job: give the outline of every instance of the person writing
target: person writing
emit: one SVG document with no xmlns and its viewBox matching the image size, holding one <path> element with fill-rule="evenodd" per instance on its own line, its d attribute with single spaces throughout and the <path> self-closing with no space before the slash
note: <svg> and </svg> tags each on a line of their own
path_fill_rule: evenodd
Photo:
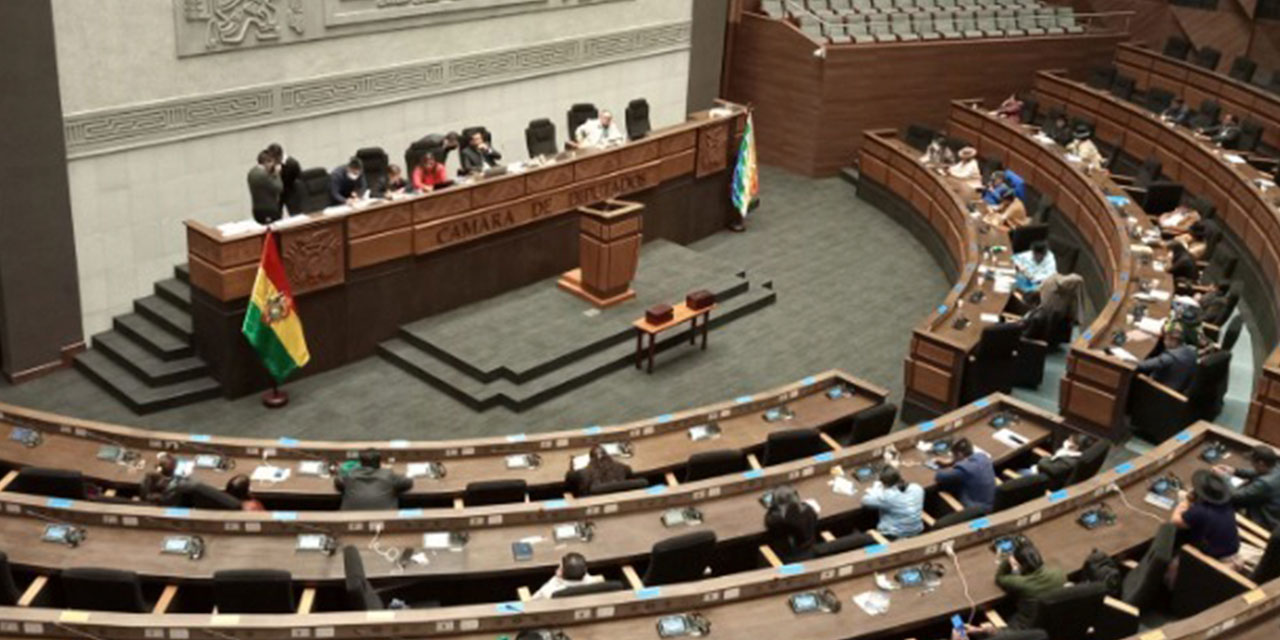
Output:
<svg viewBox="0 0 1280 640">
<path fill-rule="evenodd" d="M 935 136 L 926 149 L 924 153 L 920 158 L 920 162 L 932 167 L 951 165 L 955 162 L 955 154 L 947 144 L 945 136 Z"/>
<path fill-rule="evenodd" d="M 1215 471 L 1227 478 L 1237 478 L 1247 481 L 1231 491 L 1231 505 L 1235 508 L 1244 511 L 1246 517 L 1271 532 L 1280 525 L 1280 468 L 1276 451 L 1267 445 L 1256 445 L 1249 454 L 1250 468 L 1236 468 L 1226 465 L 1218 465 L 1214 467 Z"/>
<path fill-rule="evenodd" d="M 948 168 L 948 175 L 964 182 L 969 186 L 976 189 L 981 187 L 981 171 L 977 159 L 977 150 L 972 147 L 963 147 L 958 153 L 959 160 Z"/>
<path fill-rule="evenodd" d="M 386 186 L 386 195 L 393 196 L 403 195 L 407 191 L 409 184 L 405 178 L 404 173 L 400 166 L 395 164 L 389 164 Z"/>
<path fill-rule="evenodd" d="M 247 180 L 251 198 L 253 218 L 260 224 L 267 225 L 281 218 L 281 206 L 283 190 L 283 182 L 280 172 L 280 168 L 272 154 L 264 150 L 257 155 L 257 163 L 248 173 Z"/>
<path fill-rule="evenodd" d="M 1056 258 L 1050 250 L 1046 241 L 1040 240 L 1033 242 L 1029 250 L 1015 254 L 1012 259 L 1016 273 L 1016 279 L 1015 284 L 1019 291 L 1026 293 L 1039 291 L 1045 281 L 1052 275 L 1057 273 Z"/>
<path fill-rule="evenodd" d="M 603 576 L 589 574 L 586 559 L 581 553 L 571 552 L 562 557 L 561 562 L 554 575 L 533 594 L 531 599 L 536 600 L 549 599 L 556 593 L 571 587 L 602 582 Z"/>
<path fill-rule="evenodd" d="M 337 167 L 330 174 L 330 199 L 332 205 L 353 204 L 360 200 L 368 190 L 368 185 L 363 170 L 363 162 L 357 157 L 352 156 L 346 165 Z"/>
<path fill-rule="evenodd" d="M 237 474 L 228 480 L 225 489 L 226 493 L 238 499 L 241 503 L 241 509 L 245 511 L 265 511 L 264 505 L 252 495 L 250 488 L 250 480 L 245 474 Z"/>
<path fill-rule="evenodd" d="M 876 529 L 887 538 L 894 539 L 917 536 L 924 531 L 924 523 L 922 517 L 925 493 L 919 484 L 906 482 L 894 466 L 885 466 L 881 471 L 877 481 L 863 494 L 862 506 L 878 510 L 879 517 Z"/>
<path fill-rule="evenodd" d="M 1185 540 L 1206 555 L 1228 564 L 1239 551 L 1240 540 L 1234 511 L 1231 506 L 1231 492 L 1229 484 L 1224 477 L 1207 469 L 1198 469 L 1192 476 L 1192 492 L 1180 492 L 1180 500 L 1173 510 L 1170 520 L 1176 527 L 1186 531 Z M 1165 576 L 1166 587 L 1174 588 L 1180 558 L 1176 555 L 1170 563 Z"/>
<path fill-rule="evenodd" d="M 570 460 L 571 469 L 565 480 L 573 490 L 576 495 L 590 495 L 602 486 L 626 480 L 631 477 L 632 471 L 629 466 L 614 459 L 601 444 L 596 444 L 588 451 L 588 461 L 586 466 L 577 470 L 572 470 L 573 460 Z"/>
<path fill-rule="evenodd" d="M 460 153 L 461 169 L 460 173 L 464 175 L 478 174 L 495 167 L 502 156 L 499 152 L 491 148 L 485 140 L 481 131 L 476 131 L 471 134 L 468 146 L 462 149 Z"/>
<path fill-rule="evenodd" d="M 985 218 L 987 223 L 1008 230 L 1019 228 L 1031 223 L 1024 204 L 1012 189 L 1007 189 L 1000 193 L 1000 201 L 990 211 Z"/>
<path fill-rule="evenodd" d="M 1092 139 L 1089 127 L 1083 123 L 1076 127 L 1073 136 L 1073 140 L 1065 146 L 1067 153 L 1076 156 L 1087 172 L 1094 172 L 1102 169 L 1104 160 Z"/>
<path fill-rule="evenodd" d="M 412 173 L 412 183 L 414 191 L 420 193 L 431 192 L 438 186 L 448 182 L 449 180 L 444 164 L 432 153 L 425 153 Z"/>
<path fill-rule="evenodd" d="M 399 497 L 413 487 L 413 480 L 381 467 L 381 455 L 374 449 L 364 449 L 358 455 L 359 465 L 347 472 L 338 474 L 334 479 L 335 488 L 342 494 L 341 510 L 393 510 L 399 508 Z"/>
<path fill-rule="evenodd" d="M 624 142 L 625 138 L 614 120 L 611 112 L 607 110 L 599 111 L 598 118 L 589 120 L 580 125 L 575 132 L 574 141 L 571 145 L 576 148 L 603 148 Z"/>
<path fill-rule="evenodd" d="M 1171 319 L 1164 327 L 1163 336 L 1163 351 L 1158 354 L 1139 361 L 1137 365 L 1137 372 L 1149 376 L 1157 382 L 1179 393 L 1186 393 L 1195 375 L 1198 365 L 1197 341 L 1193 332 L 1184 323 Z"/>
<path fill-rule="evenodd" d="M 795 489 L 789 486 L 780 486 L 772 492 L 773 499 L 766 513 L 764 522 L 770 546 L 783 560 L 788 562 L 807 557 L 817 537 L 817 514 L 812 506 L 801 500 Z"/>
<path fill-rule="evenodd" d="M 950 458 L 939 461 L 942 468 L 935 473 L 935 481 L 940 490 L 951 492 L 965 507 L 980 507 L 989 511 L 993 506 L 995 494 L 995 475 L 991 458 L 985 452 L 977 451 L 967 438 L 961 437 L 955 441 L 951 448 Z"/>
</svg>

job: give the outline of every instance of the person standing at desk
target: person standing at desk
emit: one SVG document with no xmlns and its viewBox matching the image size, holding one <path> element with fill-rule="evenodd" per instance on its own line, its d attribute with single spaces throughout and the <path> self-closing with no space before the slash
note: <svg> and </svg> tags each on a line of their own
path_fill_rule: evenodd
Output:
<svg viewBox="0 0 1280 640">
<path fill-rule="evenodd" d="M 363 162 L 357 157 L 353 156 L 346 165 L 337 167 L 332 171 L 330 176 L 331 204 L 335 205 L 352 204 L 361 199 L 368 190 L 367 180 L 363 173 Z"/>
<path fill-rule="evenodd" d="M 597 119 L 588 120 L 578 127 L 575 133 L 575 141 L 572 146 L 576 148 L 603 148 L 624 142 L 625 138 L 614 120 L 611 112 L 607 110 L 601 110 Z"/>
<path fill-rule="evenodd" d="M 496 167 L 502 156 L 499 152 L 491 148 L 485 140 L 481 131 L 473 132 L 469 141 L 469 145 L 461 150 L 460 155 L 461 169 L 460 173 L 464 175 L 480 174 L 489 169 Z"/>
<path fill-rule="evenodd" d="M 257 164 L 248 172 L 247 181 L 252 203 L 252 215 L 259 224 L 267 225 L 281 218 L 281 201 L 283 190 L 283 185 L 279 166 L 271 154 L 264 150 L 257 155 Z"/>
<path fill-rule="evenodd" d="M 1168 387 L 1179 393 L 1186 393 L 1195 375 L 1198 365 L 1197 341 L 1191 331 L 1183 323 L 1172 320 L 1165 325 L 1163 333 L 1163 352 L 1138 362 L 1136 372 L 1148 375 L 1158 383 Z"/>
<path fill-rule="evenodd" d="M 961 437 L 952 444 L 950 459 L 940 461 L 942 468 L 936 472 L 935 481 L 940 490 L 949 491 L 966 507 L 980 507 L 989 511 L 993 506 L 995 495 L 995 476 L 993 464 L 988 454 L 976 450 L 967 438 Z"/>
<path fill-rule="evenodd" d="M 365 449 L 358 454 L 359 466 L 345 473 L 338 474 L 334 479 L 335 488 L 342 493 L 341 510 L 393 510 L 399 508 L 399 496 L 412 488 L 413 480 L 395 473 L 391 470 L 381 468 L 381 456 L 375 449 Z"/>
<path fill-rule="evenodd" d="M 1016 254 L 1011 258 L 1017 274 L 1015 285 L 1023 293 L 1037 292 L 1048 278 L 1057 273 L 1056 257 L 1049 249 L 1047 242 L 1040 240 L 1032 243 L 1029 250 Z"/>
<path fill-rule="evenodd" d="M 879 510 L 879 517 L 876 530 L 890 539 L 913 537 L 923 532 L 924 526 L 922 516 L 925 492 L 919 484 L 906 482 L 897 469 L 892 466 L 885 466 L 880 473 L 877 481 L 863 495 L 862 506 Z"/>
<path fill-rule="evenodd" d="M 427 193 L 433 191 L 436 187 L 450 182 L 443 162 L 439 161 L 433 153 L 426 153 L 421 157 L 418 166 L 414 168 L 412 175 L 412 183 L 414 191 L 418 193 Z"/>
<path fill-rule="evenodd" d="M 1231 505 L 1245 512 L 1246 517 L 1269 531 L 1273 530 L 1280 525 L 1280 465 L 1276 464 L 1280 461 L 1274 449 L 1267 445 L 1257 445 L 1249 454 L 1251 468 L 1236 468 L 1226 465 L 1216 465 L 1214 470 L 1228 478 L 1239 478 L 1246 482 L 1231 491 Z"/>
<path fill-rule="evenodd" d="M 297 209 L 296 194 L 296 182 L 302 171 L 300 163 L 294 158 L 286 153 L 280 144 L 272 143 L 266 149 L 274 158 L 278 166 L 283 188 L 280 200 L 281 209 L 287 207 L 290 215 L 298 213 L 293 209 Z"/>
</svg>

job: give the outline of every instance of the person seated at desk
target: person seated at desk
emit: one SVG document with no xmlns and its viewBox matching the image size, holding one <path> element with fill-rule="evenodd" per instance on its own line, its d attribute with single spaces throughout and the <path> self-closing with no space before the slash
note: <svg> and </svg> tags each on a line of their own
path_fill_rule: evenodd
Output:
<svg viewBox="0 0 1280 640">
<path fill-rule="evenodd" d="M 499 152 L 492 148 L 485 142 L 482 132 L 476 131 L 471 136 L 468 146 L 462 149 L 460 153 L 461 170 L 460 174 L 465 175 L 480 174 L 489 169 L 496 167 L 502 156 Z"/>
<path fill-rule="evenodd" d="M 1052 486 L 1057 487 L 1065 486 L 1079 462 L 1084 450 L 1093 445 L 1095 441 L 1092 437 L 1085 434 L 1076 432 L 1064 439 L 1058 449 L 1049 456 L 1041 458 L 1033 467 L 1033 471 L 1044 474 L 1050 478 Z"/>
<path fill-rule="evenodd" d="M 264 150 L 257 155 L 257 164 L 248 172 L 247 181 L 251 197 L 253 219 L 260 224 L 267 225 L 282 218 L 281 204 L 284 185 L 279 164 L 270 152 Z"/>
<path fill-rule="evenodd" d="M 412 173 L 412 183 L 414 191 L 418 193 L 427 193 L 433 191 L 437 186 L 450 182 L 443 162 L 439 161 L 433 153 L 425 153 Z"/>
<path fill-rule="evenodd" d="M 1185 246 L 1194 259 L 1199 260 L 1203 259 L 1208 248 L 1208 227 L 1203 220 L 1196 220 L 1187 228 L 1187 232 L 1177 236 L 1173 239 Z"/>
<path fill-rule="evenodd" d="M 984 220 L 989 224 L 998 226 L 1006 230 L 1010 230 L 1021 227 L 1031 223 L 1024 204 L 1013 189 L 1006 189 L 1001 194 L 1001 199 L 999 203 L 990 209 Z"/>
<path fill-rule="evenodd" d="M 408 190 L 409 184 L 404 175 L 403 171 L 399 165 L 391 164 L 388 168 L 388 174 L 386 186 L 386 195 L 402 195 Z"/>
<path fill-rule="evenodd" d="M 1183 204 L 1176 207 L 1172 210 L 1159 215 L 1157 219 L 1160 229 L 1165 232 L 1177 234 L 1185 233 L 1192 224 L 1200 221 L 1201 216 L 1195 208 Z"/>
<path fill-rule="evenodd" d="M 399 508 L 399 496 L 412 488 L 413 480 L 395 473 L 389 469 L 381 468 L 381 456 L 375 449 L 361 450 L 358 456 L 359 465 L 344 473 L 339 473 L 334 479 L 334 486 L 342 495 L 340 510 L 393 510 Z"/>
<path fill-rule="evenodd" d="M 331 205 L 352 204 L 361 199 L 368 190 L 368 185 L 366 177 L 363 172 L 363 162 L 357 157 L 353 156 L 346 165 L 335 168 L 331 173 L 330 187 Z"/>
<path fill-rule="evenodd" d="M 1066 145 L 1066 152 L 1077 157 L 1087 173 L 1098 171 L 1102 169 L 1104 160 L 1092 139 L 1090 128 L 1084 124 L 1080 124 L 1074 129 L 1073 140 Z"/>
<path fill-rule="evenodd" d="M 1171 103 L 1160 115 L 1161 120 L 1177 125 L 1186 125 L 1192 114 L 1191 110 L 1186 103 L 1181 97 L 1174 97 Z"/>
<path fill-rule="evenodd" d="M 574 141 L 569 144 L 574 148 L 604 148 L 625 142 L 625 138 L 615 121 L 611 112 L 607 110 L 601 110 L 597 119 L 588 120 L 578 127 L 574 135 Z"/>
<path fill-rule="evenodd" d="M 977 451 L 967 438 L 961 437 L 952 444 L 950 458 L 939 461 L 942 468 L 935 473 L 935 481 L 940 490 L 951 492 L 965 507 L 981 507 L 989 511 L 993 506 L 995 494 L 995 475 L 991 458 L 985 452 Z"/>
<path fill-rule="evenodd" d="M 1049 342 L 1056 329 L 1055 323 L 1066 322 L 1073 326 L 1079 321 L 1083 306 L 1084 278 L 1077 274 L 1063 274 L 1053 273 L 1046 278 L 1041 285 L 1037 305 L 1023 316 L 1023 335 L 1030 339 Z"/>
<path fill-rule="evenodd" d="M 244 511 L 265 511 L 264 505 L 252 495 L 250 479 L 245 474 L 237 474 L 228 480 L 225 489 L 226 493 L 238 499 L 241 503 L 241 509 Z"/>
<path fill-rule="evenodd" d="M 1200 278 L 1200 270 L 1195 258 L 1184 244 L 1176 240 L 1171 240 L 1165 244 L 1169 249 L 1171 254 L 1166 271 L 1172 275 L 1176 281 L 1183 281 L 1196 284 Z"/>
<path fill-rule="evenodd" d="M 1010 94 L 996 109 L 992 111 L 992 115 L 1010 122 L 1014 124 L 1020 124 L 1022 111 L 1025 103 L 1017 97 L 1016 94 Z"/>
<path fill-rule="evenodd" d="M 806 557 L 816 541 L 818 516 L 814 508 L 809 504 L 801 500 L 794 488 L 787 486 L 775 488 L 772 493 L 773 499 L 765 515 L 766 536 L 772 549 L 785 561 L 789 562 Z"/>
<path fill-rule="evenodd" d="M 1238 142 L 1241 132 L 1241 128 L 1238 120 L 1234 114 L 1228 113 L 1223 116 L 1222 121 L 1218 124 L 1202 128 L 1197 132 L 1202 135 L 1208 137 L 1209 141 L 1218 146 L 1225 149 L 1234 149 Z"/>
<path fill-rule="evenodd" d="M 1162 339 L 1163 351 L 1137 363 L 1137 372 L 1148 375 L 1158 383 L 1170 388 L 1179 393 L 1185 393 L 1190 385 L 1198 367 L 1198 352 L 1195 346 L 1198 342 L 1193 331 L 1177 320 L 1170 320 L 1165 326 Z"/>
<path fill-rule="evenodd" d="M 1045 280 L 1052 275 L 1057 273 L 1056 258 L 1050 250 L 1047 241 L 1039 240 L 1032 243 L 1030 249 L 1013 255 L 1012 259 L 1017 275 L 1015 284 L 1018 290 L 1024 293 L 1039 291 Z"/>
<path fill-rule="evenodd" d="M 1039 551 L 1030 540 L 1024 540 L 1015 547 L 1011 554 L 1003 558 L 998 566 L 995 578 L 996 585 L 1014 599 L 1015 613 L 1007 621 L 1006 629 L 998 629 L 990 623 L 979 625 L 966 625 L 966 634 L 968 638 L 992 640 L 999 638 L 1002 632 L 1032 629 L 1040 608 L 1039 600 L 1047 594 L 1067 585 L 1067 574 L 1061 569 L 1047 565 Z"/>
<path fill-rule="evenodd" d="M 589 574 L 587 563 L 583 554 L 572 552 L 563 556 L 555 574 L 532 595 L 532 600 L 550 599 L 554 594 L 567 588 L 572 587 L 602 582 L 605 578 L 597 575 Z"/>
<path fill-rule="evenodd" d="M 1238 478 L 1246 482 L 1231 491 L 1231 505 L 1235 508 L 1244 511 L 1246 517 L 1270 532 L 1280 526 L 1280 465 L 1277 464 L 1280 459 L 1274 449 L 1267 445 L 1261 444 L 1254 447 L 1249 454 L 1250 468 L 1234 468 L 1228 465 L 1216 465 L 1213 470 L 1228 478 Z"/>
<path fill-rule="evenodd" d="M 922 517 L 925 493 L 919 484 L 906 482 L 894 466 L 885 466 L 881 471 L 877 480 L 863 495 L 862 506 L 879 510 L 879 517 L 876 529 L 887 538 L 894 539 L 917 536 L 924 531 L 924 525 Z"/>
<path fill-rule="evenodd" d="M 924 153 L 920 158 L 920 162 L 928 166 L 934 167 L 939 166 L 949 166 L 955 162 L 955 152 L 947 145 L 945 136 L 935 136 L 926 149 Z"/>
<path fill-rule="evenodd" d="M 1232 311 L 1230 301 L 1232 286 L 1231 281 L 1224 281 L 1214 284 L 1214 288 L 1201 294 L 1197 294 L 1196 298 L 1201 310 L 1201 322 L 1221 326 L 1225 324 Z"/>
<path fill-rule="evenodd" d="M 1060 146 L 1065 147 L 1073 141 L 1073 132 L 1065 115 L 1058 115 L 1042 132 Z"/>
<path fill-rule="evenodd" d="M 958 161 L 948 168 L 948 174 L 952 177 L 965 182 L 970 187 L 977 189 L 981 187 L 981 170 L 977 158 L 977 150 L 972 147 L 963 147 L 958 153 Z"/>
<path fill-rule="evenodd" d="M 586 466 L 580 469 L 574 470 L 572 457 L 570 461 L 570 470 L 566 476 L 566 482 L 577 496 L 589 495 L 600 486 L 623 481 L 631 478 L 632 472 L 629 466 L 614 459 L 601 444 L 596 444 L 588 451 L 588 461 Z"/>
<path fill-rule="evenodd" d="M 139 497 L 142 501 L 159 506 L 172 506 L 177 505 L 185 479 L 176 475 L 177 465 L 177 459 L 167 453 L 163 452 L 157 455 L 156 466 L 144 476 L 140 484 Z"/>
<path fill-rule="evenodd" d="M 1193 491 L 1180 493 L 1180 500 L 1173 510 L 1170 520 L 1175 526 L 1187 532 L 1185 538 L 1188 543 L 1206 555 L 1230 565 L 1240 546 L 1240 540 L 1234 511 L 1231 505 L 1231 490 L 1228 481 L 1222 476 L 1207 469 L 1197 469 L 1192 476 Z M 1171 589 L 1175 583 L 1180 557 L 1175 555 L 1165 574 L 1165 584 Z"/>
<path fill-rule="evenodd" d="M 1000 204 L 1003 200 L 1004 193 L 1014 193 L 1013 186 L 1006 181 L 1006 171 L 996 169 L 989 174 L 987 182 L 981 193 L 982 199 L 988 204 L 994 206 Z"/>
</svg>

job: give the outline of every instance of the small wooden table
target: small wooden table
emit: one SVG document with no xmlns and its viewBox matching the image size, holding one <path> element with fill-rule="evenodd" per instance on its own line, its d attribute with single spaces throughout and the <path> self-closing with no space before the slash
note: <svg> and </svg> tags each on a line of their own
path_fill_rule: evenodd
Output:
<svg viewBox="0 0 1280 640">
<path fill-rule="evenodd" d="M 671 319 L 661 324 L 652 324 L 643 318 L 636 320 L 633 324 L 637 331 L 636 354 L 635 368 L 640 369 L 647 353 L 648 362 L 647 373 L 652 373 L 657 338 L 659 334 L 687 321 L 691 323 L 690 345 L 694 344 L 697 338 L 699 325 L 702 329 L 702 339 L 701 350 L 706 350 L 707 338 L 711 311 L 718 307 L 715 303 L 698 310 L 691 309 L 683 302 L 673 307 L 673 315 Z M 648 348 L 644 348 L 644 339 L 647 334 L 649 339 Z"/>
</svg>

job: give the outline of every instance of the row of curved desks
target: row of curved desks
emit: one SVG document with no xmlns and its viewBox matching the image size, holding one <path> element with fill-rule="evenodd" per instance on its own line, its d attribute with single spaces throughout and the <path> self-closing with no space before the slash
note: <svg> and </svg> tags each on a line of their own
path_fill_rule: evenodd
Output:
<svg viewBox="0 0 1280 640">
<path fill-rule="evenodd" d="M 1053 72 L 1040 72 L 1035 77 L 1033 94 L 1044 108 L 1061 107 L 1070 113 L 1086 115 L 1095 119 L 1097 136 L 1137 158 L 1153 156 L 1162 161 L 1165 175 L 1185 186 L 1187 190 L 1209 200 L 1216 207 L 1219 217 L 1258 265 L 1266 282 L 1274 317 L 1280 317 L 1280 295 L 1275 294 L 1274 283 L 1280 282 L 1280 216 L 1276 207 L 1278 193 L 1274 188 L 1264 191 L 1256 180 L 1265 176 L 1248 164 L 1229 160 L 1227 154 L 1198 139 L 1186 128 L 1168 126 L 1146 110 Z M 1255 390 L 1246 424 L 1246 432 L 1268 442 L 1280 442 L 1280 350 L 1275 350 L 1266 360 Z M 1076 415 L 1064 405 L 1064 413 L 1070 417 Z"/>
<path fill-rule="evenodd" d="M 997 159 L 1054 202 L 1066 221 L 1077 230 L 1102 267 L 1109 294 L 1107 302 L 1071 345 L 1067 360 L 1067 370 L 1060 387 L 1060 405 L 1063 415 L 1074 423 L 1091 428 L 1104 436 L 1114 438 L 1115 430 L 1123 426 L 1130 382 L 1135 374 L 1135 363 L 1107 353 L 1106 349 L 1114 346 L 1117 333 L 1136 336 L 1125 341 L 1122 348 L 1140 360 L 1153 353 L 1159 338 L 1149 333 L 1134 332 L 1133 309 L 1141 304 L 1147 318 L 1163 319 L 1169 317 L 1174 280 L 1163 268 L 1169 256 L 1160 239 L 1160 232 L 1147 216 L 1104 172 L 1089 173 L 1067 156 L 1065 150 L 1047 138 L 1035 136 L 1030 129 L 996 117 L 969 102 L 953 101 L 948 130 L 952 135 L 973 142 L 982 156 Z M 1158 291 L 1165 294 L 1161 300 L 1150 295 Z"/>
</svg>

